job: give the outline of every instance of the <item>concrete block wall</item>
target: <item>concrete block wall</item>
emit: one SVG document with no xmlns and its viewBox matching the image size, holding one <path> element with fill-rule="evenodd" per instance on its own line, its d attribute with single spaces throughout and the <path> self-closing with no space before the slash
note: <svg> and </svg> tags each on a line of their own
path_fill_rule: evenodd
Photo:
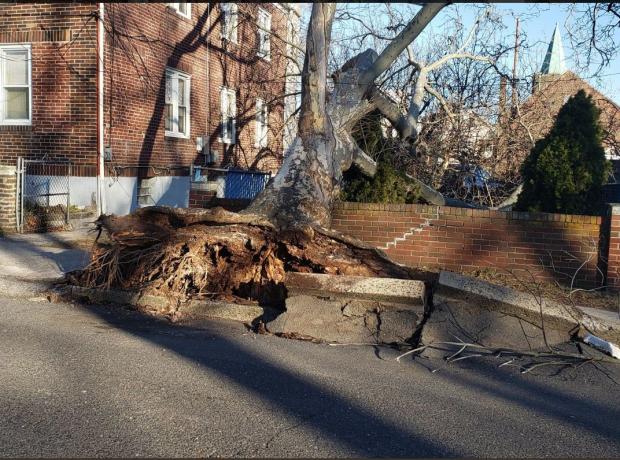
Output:
<svg viewBox="0 0 620 460">
<path fill-rule="evenodd" d="M 16 168 L 8 166 L 0 166 L 0 233 L 11 233 L 16 231 L 16 191 L 17 187 L 16 172 Z"/>
<path fill-rule="evenodd" d="M 606 257 L 605 219 L 601 217 L 538 213 L 508 212 L 419 205 L 403 205 L 348 203 L 338 203 L 334 209 L 332 225 L 334 229 L 356 237 L 383 250 L 395 260 L 410 266 L 466 272 L 482 269 L 493 269 L 499 272 L 514 270 L 524 279 L 531 279 L 528 272 L 538 279 L 570 284 L 570 279 L 582 263 L 586 262 L 576 276 L 577 284 L 591 286 L 604 282 L 597 268 Z M 620 207 L 619 214 L 612 223 L 616 240 L 611 241 L 610 258 L 620 269 Z"/>
</svg>

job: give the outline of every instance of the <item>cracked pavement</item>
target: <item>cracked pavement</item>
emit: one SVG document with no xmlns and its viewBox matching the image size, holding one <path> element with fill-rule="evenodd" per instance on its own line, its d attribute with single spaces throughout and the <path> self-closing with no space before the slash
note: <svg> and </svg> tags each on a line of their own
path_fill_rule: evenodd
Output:
<svg viewBox="0 0 620 460">
<path fill-rule="evenodd" d="M 497 360 L 467 360 L 449 365 L 437 360 L 394 362 L 398 352 L 389 348 L 346 346 L 334 347 L 250 333 L 241 324 L 221 321 L 174 325 L 124 310 L 96 306 L 49 303 L 42 298 L 0 298 L 0 443 L 0 456 L 91 456 L 340 457 L 413 456 L 572 457 L 616 457 L 620 451 L 620 416 L 619 387 L 589 365 L 554 376 L 555 369 L 523 375 L 508 366 L 497 369 Z"/>
</svg>

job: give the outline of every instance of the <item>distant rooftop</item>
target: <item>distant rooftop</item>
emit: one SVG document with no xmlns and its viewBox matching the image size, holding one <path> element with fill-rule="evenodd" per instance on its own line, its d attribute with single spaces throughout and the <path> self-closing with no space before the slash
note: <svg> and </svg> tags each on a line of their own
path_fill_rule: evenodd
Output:
<svg viewBox="0 0 620 460">
<path fill-rule="evenodd" d="M 549 44 L 545 58 L 541 68 L 541 74 L 563 74 L 566 70 L 564 51 L 561 38 L 559 25 L 556 22 L 556 26 Z"/>
</svg>

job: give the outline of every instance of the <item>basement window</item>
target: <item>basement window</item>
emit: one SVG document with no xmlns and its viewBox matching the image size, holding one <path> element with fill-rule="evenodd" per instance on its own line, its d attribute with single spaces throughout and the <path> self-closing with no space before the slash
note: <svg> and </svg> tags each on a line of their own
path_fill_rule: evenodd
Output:
<svg viewBox="0 0 620 460">
<path fill-rule="evenodd" d="M 165 108 L 164 118 L 165 120 L 165 136 L 187 138 L 189 137 L 190 123 L 190 76 L 174 69 L 166 69 Z"/>
<path fill-rule="evenodd" d="M 30 125 L 32 120 L 32 101 L 31 48 L 29 44 L 19 45 L 0 45 L 0 125 Z"/>
<path fill-rule="evenodd" d="M 180 15 L 187 18 L 191 18 L 191 3 L 185 2 L 179 2 L 177 3 L 168 3 L 168 6 L 174 10 Z"/>
</svg>

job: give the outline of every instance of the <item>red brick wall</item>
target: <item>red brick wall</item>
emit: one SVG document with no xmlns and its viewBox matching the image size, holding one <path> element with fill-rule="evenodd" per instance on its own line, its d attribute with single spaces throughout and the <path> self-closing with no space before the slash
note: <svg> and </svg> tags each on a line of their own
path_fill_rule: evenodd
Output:
<svg viewBox="0 0 620 460">
<path fill-rule="evenodd" d="M 607 284 L 612 287 L 616 288 L 620 288 L 620 205 L 616 204 L 609 205 L 608 220 L 608 230 L 609 239 L 607 263 Z"/>
<path fill-rule="evenodd" d="M 576 278 L 581 285 L 593 285 L 601 281 L 596 268 L 600 257 L 606 258 L 605 244 L 600 244 L 601 234 L 604 228 L 602 217 L 554 214 L 506 212 L 420 205 L 395 205 L 352 203 L 340 203 L 334 209 L 333 228 L 379 247 L 398 262 L 412 266 L 463 272 L 487 268 L 503 271 L 508 270 L 521 270 L 520 276 L 529 277 L 523 270 L 527 270 L 539 279 L 552 280 L 570 284 L 570 279 L 581 263 L 590 258 Z M 620 267 L 620 214 L 617 223 L 611 228 L 616 230 L 613 250 L 610 254 L 610 265 L 612 260 Z"/>
<path fill-rule="evenodd" d="M 0 164 L 15 165 L 17 156 L 40 157 L 46 153 L 51 157 L 69 158 L 78 164 L 95 163 L 97 143 L 96 116 L 96 21 L 89 17 L 98 4 L 69 4 L 29 3 L 18 4 L 2 3 L 0 7 L 0 43 L 30 43 L 32 52 L 32 126 L 0 126 Z"/>
<path fill-rule="evenodd" d="M 204 164 L 204 156 L 196 151 L 196 137 L 208 135 L 212 149 L 218 153 L 221 165 L 232 165 L 242 168 L 256 167 L 277 171 L 282 157 L 283 100 L 285 80 L 285 43 L 280 37 L 286 37 L 286 19 L 283 13 L 271 3 L 255 4 L 239 4 L 238 44 L 224 44 L 220 37 L 221 13 L 219 4 L 208 13 L 206 3 L 193 3 L 190 20 L 181 16 L 164 4 L 127 3 L 123 4 L 108 3 L 105 8 L 107 28 L 116 32 L 106 34 L 106 76 L 105 143 L 112 146 L 113 161 L 108 166 L 140 164 L 157 166 Z M 190 135 L 188 140 L 164 136 L 164 71 L 167 66 L 191 74 Z M 222 85 L 237 89 L 237 143 L 229 147 L 219 141 L 220 109 L 220 94 Z M 256 55 L 256 11 L 259 6 L 271 12 L 272 18 L 271 61 L 267 62 Z M 269 127 L 269 147 L 261 151 L 253 144 L 256 97 L 271 101 Z M 143 35 L 141 40 L 123 38 L 126 33 Z M 209 76 L 207 76 L 207 59 L 209 59 Z M 209 51 L 205 45 L 208 39 Z"/>
<path fill-rule="evenodd" d="M 251 200 L 247 199 L 231 199 L 217 198 L 214 191 L 200 189 L 198 184 L 192 184 L 189 196 L 189 208 L 211 208 L 220 206 L 227 210 L 236 212 L 242 210 L 250 204 Z"/>
</svg>

